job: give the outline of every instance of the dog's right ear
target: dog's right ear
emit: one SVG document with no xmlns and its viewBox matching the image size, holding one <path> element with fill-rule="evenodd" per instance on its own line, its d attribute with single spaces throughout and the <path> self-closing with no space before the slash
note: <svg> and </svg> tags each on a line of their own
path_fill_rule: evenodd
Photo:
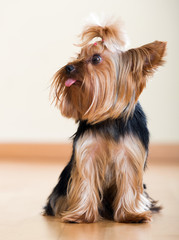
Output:
<svg viewBox="0 0 179 240">
<path fill-rule="evenodd" d="M 89 44 L 90 42 L 91 41 L 96 38 L 100 38 L 100 39 L 102 42 L 107 48 L 109 50 L 113 52 L 115 52 L 118 50 L 122 51 L 126 49 L 126 47 L 128 44 L 128 38 L 123 28 L 122 24 L 118 21 L 111 23 L 110 22 L 107 24 L 103 26 L 101 25 L 92 25 L 86 26 L 81 34 L 81 37 L 82 43 L 77 46 L 83 47 Z"/>
</svg>

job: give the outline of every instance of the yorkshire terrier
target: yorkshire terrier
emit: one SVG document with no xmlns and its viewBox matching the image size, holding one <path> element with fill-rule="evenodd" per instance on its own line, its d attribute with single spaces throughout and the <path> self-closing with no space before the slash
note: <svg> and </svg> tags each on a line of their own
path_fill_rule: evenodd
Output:
<svg viewBox="0 0 179 240">
<path fill-rule="evenodd" d="M 166 49 L 166 42 L 155 41 L 135 49 L 125 50 L 126 42 L 126 37 L 119 24 L 110 22 L 105 25 L 87 25 L 81 35 L 81 51 L 75 60 L 70 62 L 55 74 L 52 85 L 52 90 L 54 90 L 54 98 L 55 104 L 61 111 L 62 115 L 68 118 L 74 118 L 79 124 L 77 131 L 73 137 L 73 150 L 71 159 L 60 175 L 59 180 L 48 199 L 43 214 L 58 217 L 64 222 L 95 222 L 103 218 L 112 219 L 117 222 L 136 223 L 149 222 L 153 211 L 159 211 L 160 207 L 156 203 L 146 192 L 146 187 L 143 183 L 143 175 L 146 165 L 149 142 L 149 133 L 147 125 L 146 117 L 138 100 L 139 96 L 146 85 L 147 78 L 153 74 L 157 68 L 164 63 L 164 57 Z"/>
</svg>

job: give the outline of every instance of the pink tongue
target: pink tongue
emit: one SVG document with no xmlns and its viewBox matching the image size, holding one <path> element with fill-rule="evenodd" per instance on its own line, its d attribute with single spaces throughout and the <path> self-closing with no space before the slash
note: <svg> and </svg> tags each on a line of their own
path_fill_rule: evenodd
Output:
<svg viewBox="0 0 179 240">
<path fill-rule="evenodd" d="M 77 81 L 74 79 L 67 79 L 65 83 L 65 86 L 68 87 L 69 87 L 75 83 Z"/>
</svg>

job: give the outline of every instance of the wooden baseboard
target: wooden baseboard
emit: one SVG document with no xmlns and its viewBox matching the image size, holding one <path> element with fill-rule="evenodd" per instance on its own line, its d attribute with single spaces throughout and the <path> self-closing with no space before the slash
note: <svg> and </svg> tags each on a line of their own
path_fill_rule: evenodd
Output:
<svg viewBox="0 0 179 240">
<path fill-rule="evenodd" d="M 49 143 L 40 143 L 42 144 L 36 143 L 14 143 L 16 144 L 10 143 L 12 144 L 0 144 L 0 160 L 7 159 L 15 159 L 21 161 L 23 161 L 23 159 L 27 161 L 36 161 L 38 158 L 38 161 L 41 160 L 44 162 L 49 161 L 51 162 L 68 161 L 72 152 L 72 144 L 59 143 L 59 144 L 53 143 L 55 144 Z"/>
<path fill-rule="evenodd" d="M 28 159 L 31 161 L 35 161 L 38 159 L 44 161 L 42 162 L 49 161 L 54 162 L 65 161 L 69 161 L 72 150 L 72 145 L 70 144 L 61 143 L 57 144 L 25 144 L 27 143 L 21 144 L 17 144 L 11 143 L 13 144 L 0 144 L 0 160 L 11 159 L 18 159 L 24 161 Z M 179 163 L 179 144 L 151 144 L 149 150 L 149 159 L 152 163 L 156 162 L 167 163 L 165 162 L 172 163 Z"/>
<path fill-rule="evenodd" d="M 179 144 L 151 144 L 149 148 L 149 154 L 148 159 L 149 157 L 149 162 L 153 163 L 157 162 L 155 163 L 179 163 Z"/>
</svg>

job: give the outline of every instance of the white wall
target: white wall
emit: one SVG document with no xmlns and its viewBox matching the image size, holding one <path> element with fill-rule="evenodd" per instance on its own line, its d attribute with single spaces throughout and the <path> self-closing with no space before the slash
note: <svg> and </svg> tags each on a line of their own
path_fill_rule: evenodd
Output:
<svg viewBox="0 0 179 240">
<path fill-rule="evenodd" d="M 77 49 L 72 44 L 77 42 L 77 34 L 79 34 L 85 18 L 92 12 L 99 14 L 103 12 L 109 15 L 120 16 L 125 23 L 127 31 L 131 41 L 131 47 L 136 47 L 155 40 L 161 40 L 168 41 L 168 51 L 167 62 L 165 67 L 160 68 L 158 73 L 149 81 L 148 86 L 142 94 L 140 100 L 148 116 L 149 126 L 151 133 L 151 138 L 152 142 L 179 142 L 179 62 L 178 58 L 179 50 L 179 0 L 108 0 L 92 0 L 88 1 L 82 0 L 66 1 L 54 0 L 8 0 L 0 2 L 0 30 L 1 34 L 0 39 L 0 142 L 50 142 L 67 141 L 70 136 L 74 133 L 76 126 L 73 121 L 61 117 L 59 112 L 49 103 L 49 90 L 50 80 L 56 70 L 65 64 Z"/>
</svg>

